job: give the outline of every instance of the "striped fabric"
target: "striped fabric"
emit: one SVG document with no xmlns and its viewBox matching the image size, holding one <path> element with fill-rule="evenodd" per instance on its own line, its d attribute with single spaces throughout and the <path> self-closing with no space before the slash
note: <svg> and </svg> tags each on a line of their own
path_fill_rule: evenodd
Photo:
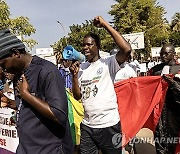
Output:
<svg viewBox="0 0 180 154">
<path fill-rule="evenodd" d="M 71 131 L 72 136 L 74 145 L 79 145 L 80 143 L 80 124 L 83 118 L 84 112 L 84 110 L 81 102 L 80 102 L 75 99 L 74 98 L 71 92 L 67 89 L 66 90 L 66 91 L 68 99 L 68 115 Z"/>
<path fill-rule="evenodd" d="M 9 31 L 11 30 L 6 29 L 4 30 L 0 30 L 0 58 L 2 58 L 7 55 L 11 53 L 11 49 L 15 48 L 18 49 L 25 49 L 25 47 L 24 43 L 20 40 L 13 34 Z"/>
</svg>

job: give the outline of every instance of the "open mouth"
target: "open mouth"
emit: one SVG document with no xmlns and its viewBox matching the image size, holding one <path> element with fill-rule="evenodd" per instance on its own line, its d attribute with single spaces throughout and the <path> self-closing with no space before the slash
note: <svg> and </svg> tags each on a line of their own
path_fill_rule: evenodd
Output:
<svg viewBox="0 0 180 154">
<path fill-rule="evenodd" d="M 86 52 L 88 53 L 85 53 L 85 55 L 86 57 L 91 55 L 89 54 L 91 53 Z"/>
</svg>

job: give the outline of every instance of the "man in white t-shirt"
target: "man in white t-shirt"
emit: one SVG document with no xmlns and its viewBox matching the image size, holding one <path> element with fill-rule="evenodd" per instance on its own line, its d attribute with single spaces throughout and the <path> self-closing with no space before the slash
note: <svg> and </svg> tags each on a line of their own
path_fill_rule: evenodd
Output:
<svg viewBox="0 0 180 154">
<path fill-rule="evenodd" d="M 81 99 L 84 107 L 84 118 L 81 125 L 81 137 L 80 146 L 81 154 L 97 154 L 99 149 L 101 150 L 103 154 L 121 154 L 121 128 L 116 95 L 113 84 L 116 74 L 120 69 L 124 67 L 124 63 L 130 54 L 131 50 L 130 46 L 123 37 L 102 18 L 99 16 L 94 19 L 94 25 L 99 28 L 103 27 L 108 31 L 116 43 L 120 50 L 117 54 L 106 58 L 101 58 L 99 54 L 100 45 L 100 41 L 98 35 L 94 34 L 88 34 L 84 37 L 83 44 L 83 51 L 86 57 L 87 62 L 83 63 L 80 66 L 78 62 L 73 63 L 70 68 L 73 78 L 73 84 L 72 89 L 74 97 L 78 100 Z"/>
<path fill-rule="evenodd" d="M 131 79 L 129 78 L 137 77 L 137 73 L 135 69 L 137 68 L 133 65 L 131 65 L 131 57 L 130 55 L 125 63 L 124 61 L 124 68 L 120 69 L 116 74 L 114 83 L 115 81 L 115 83 L 121 81 L 122 81 L 126 79 Z"/>
<path fill-rule="evenodd" d="M 115 83 L 121 81 L 126 80 L 124 79 L 129 79 L 135 77 L 137 77 L 137 75 L 133 68 L 132 69 L 131 64 L 130 66 L 128 62 L 126 62 L 124 68 L 123 68 L 116 73 L 115 82 Z"/>
</svg>

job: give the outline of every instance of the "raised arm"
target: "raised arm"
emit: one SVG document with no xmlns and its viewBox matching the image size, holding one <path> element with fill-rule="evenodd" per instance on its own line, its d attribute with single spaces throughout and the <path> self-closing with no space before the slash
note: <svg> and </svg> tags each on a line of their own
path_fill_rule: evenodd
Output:
<svg viewBox="0 0 180 154">
<path fill-rule="evenodd" d="M 127 59 L 131 52 L 131 47 L 129 43 L 123 38 L 123 36 L 112 27 L 109 24 L 109 23 L 104 20 L 101 16 L 97 16 L 94 20 L 94 25 L 99 28 L 103 28 L 102 27 L 106 29 L 112 37 L 119 48 L 121 50 L 116 54 L 116 58 L 119 64 L 121 64 Z"/>
</svg>

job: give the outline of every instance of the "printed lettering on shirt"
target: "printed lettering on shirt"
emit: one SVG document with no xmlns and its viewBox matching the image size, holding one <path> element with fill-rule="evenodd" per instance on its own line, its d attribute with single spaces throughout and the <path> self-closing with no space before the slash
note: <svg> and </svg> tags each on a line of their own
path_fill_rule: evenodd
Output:
<svg viewBox="0 0 180 154">
<path fill-rule="evenodd" d="M 82 99 L 86 100 L 87 99 L 91 97 L 91 96 L 95 97 L 96 96 L 98 92 L 98 88 L 96 84 L 97 83 L 98 83 L 101 77 L 101 75 L 103 71 L 103 67 L 101 67 L 97 70 L 96 75 L 98 76 L 93 77 L 92 80 L 83 80 L 81 81 L 82 93 Z"/>
<path fill-rule="evenodd" d="M 100 81 L 98 80 L 102 77 L 100 76 L 96 77 L 95 77 L 91 80 L 85 80 L 81 81 L 82 91 L 82 97 L 85 101 L 87 99 L 92 95 L 94 97 L 97 95 L 98 89 L 96 85 L 94 84 L 96 83 Z M 93 87 L 92 84 L 93 84 L 95 85 Z"/>
<path fill-rule="evenodd" d="M 91 89 L 90 87 L 83 87 L 82 94 L 82 99 L 86 100 L 87 99 L 92 95 L 94 97 L 97 95 L 98 91 L 98 89 L 96 85 L 93 85 L 95 86 Z"/>
</svg>

